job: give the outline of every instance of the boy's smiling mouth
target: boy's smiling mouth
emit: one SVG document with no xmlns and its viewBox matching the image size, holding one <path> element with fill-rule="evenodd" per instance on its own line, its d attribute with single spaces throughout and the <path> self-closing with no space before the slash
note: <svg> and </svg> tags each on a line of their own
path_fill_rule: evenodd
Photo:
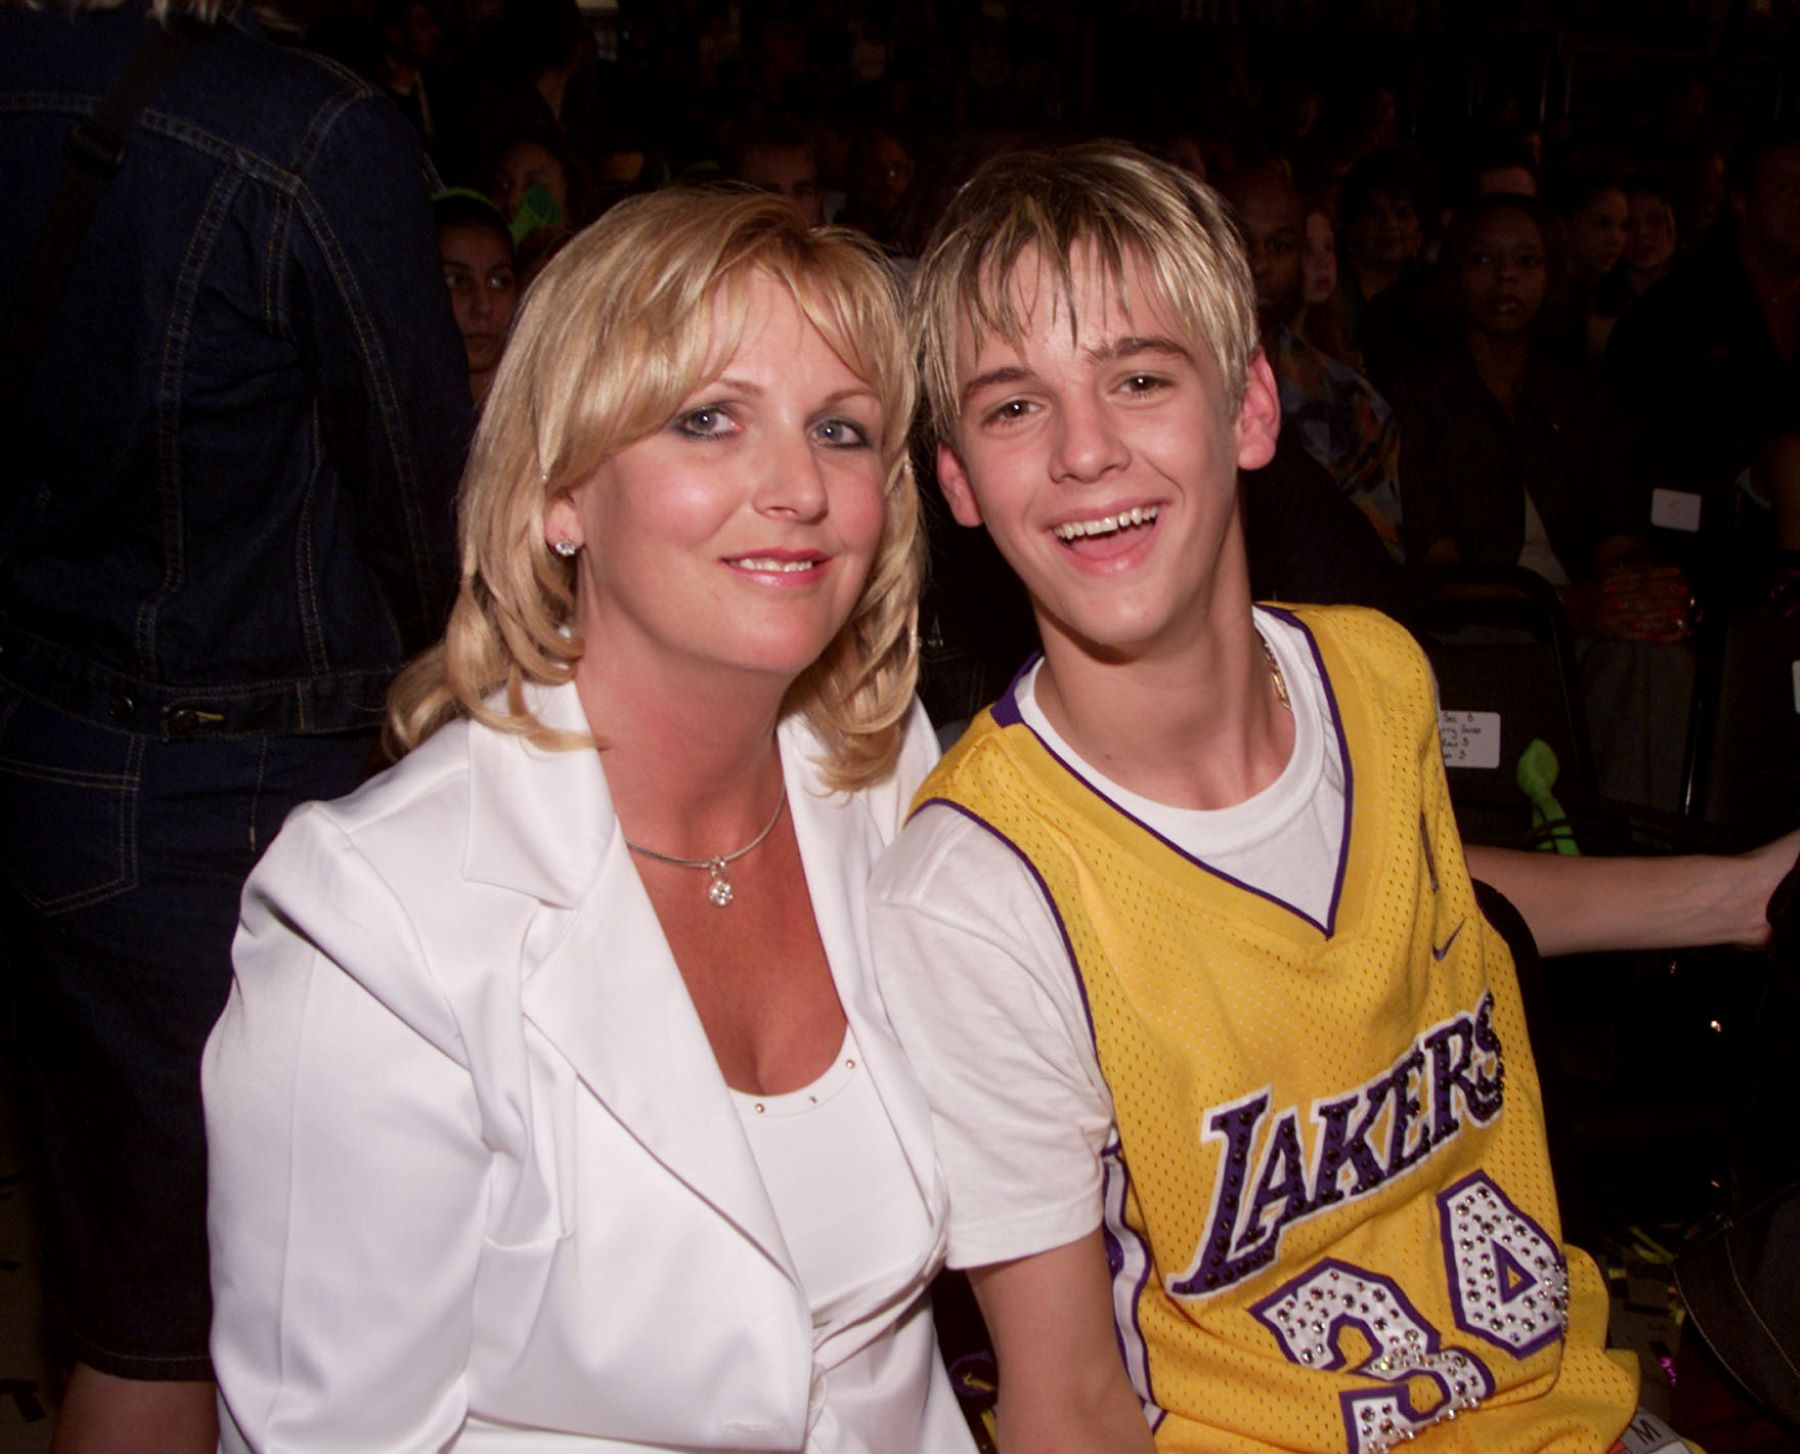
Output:
<svg viewBox="0 0 1800 1454">
<path fill-rule="evenodd" d="M 1107 537 L 1129 529 L 1150 525 L 1158 517 L 1160 506 L 1138 507 L 1090 520 L 1066 522 L 1053 527 L 1053 534 L 1060 540 L 1067 543 L 1086 538 Z"/>
</svg>

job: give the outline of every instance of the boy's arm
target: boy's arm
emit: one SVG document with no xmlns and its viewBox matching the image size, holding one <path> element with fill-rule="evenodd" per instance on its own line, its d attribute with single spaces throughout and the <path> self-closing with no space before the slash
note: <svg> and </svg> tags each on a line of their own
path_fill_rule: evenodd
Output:
<svg viewBox="0 0 1800 1454">
<path fill-rule="evenodd" d="M 1140 1403 L 1120 1360 L 1112 1313 L 1110 1276 L 1099 1228 L 1079 1240 L 1035 1255 L 970 1270 L 970 1280 L 994 1343 L 999 1367 L 998 1431 L 1001 1454 L 1121 1454 L 1154 1450 L 1153 1440 Z"/>
<path fill-rule="evenodd" d="M 1490 884 L 1514 904 L 1524 918 L 1543 956 L 1614 950 L 1662 949 L 1718 944 L 1759 947 L 1768 941 L 1767 905 L 1776 888 L 1800 855 L 1800 830 L 1744 855 L 1649 858 L 1580 858 L 1471 845 L 1464 850 L 1470 875 Z"/>
<path fill-rule="evenodd" d="M 1102 1153 L 1112 1129 L 1111 1101 L 1095 1057 L 1078 981 L 1056 921 L 1035 880 L 1008 846 L 958 813 L 929 807 L 912 820 L 877 869 L 869 898 L 870 930 L 878 987 L 888 1015 L 927 1095 L 943 1178 L 949 1192 L 949 1263 L 959 1269 L 1003 1263 L 1075 1242 L 1101 1223 Z"/>
</svg>

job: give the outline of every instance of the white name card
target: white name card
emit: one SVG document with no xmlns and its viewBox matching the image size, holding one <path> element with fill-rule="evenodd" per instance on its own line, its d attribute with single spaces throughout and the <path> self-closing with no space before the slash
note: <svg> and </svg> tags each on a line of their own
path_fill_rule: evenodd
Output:
<svg viewBox="0 0 1800 1454">
<path fill-rule="evenodd" d="M 1501 754 L 1501 714 L 1493 712 L 1439 710 L 1440 739 L 1445 763 L 1448 768 L 1492 769 L 1499 766 Z"/>
<path fill-rule="evenodd" d="M 1702 497 L 1696 493 L 1657 488 L 1652 493 L 1651 522 L 1661 528 L 1691 533 L 1700 530 Z"/>
</svg>

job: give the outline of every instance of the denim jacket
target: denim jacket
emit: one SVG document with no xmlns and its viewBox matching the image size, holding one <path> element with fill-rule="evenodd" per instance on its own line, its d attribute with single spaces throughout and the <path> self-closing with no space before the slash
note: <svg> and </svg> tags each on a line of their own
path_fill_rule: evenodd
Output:
<svg viewBox="0 0 1800 1454">
<path fill-rule="evenodd" d="M 357 78 L 318 58 L 269 43 L 246 24 L 228 24 L 151 97 L 80 247 L 48 342 L 0 448 L 0 679 L 71 712 L 165 739 L 334 731 L 373 725 L 397 665 L 437 636 L 456 580 L 452 499 L 470 424 L 465 357 L 444 289 L 428 204 L 428 168 L 415 135 L 390 103 Z M 119 76 L 152 24 L 133 0 L 124 9 L 72 17 L 60 7 L 0 10 L 0 309 L 4 308 L 50 203 L 70 132 Z"/>
</svg>

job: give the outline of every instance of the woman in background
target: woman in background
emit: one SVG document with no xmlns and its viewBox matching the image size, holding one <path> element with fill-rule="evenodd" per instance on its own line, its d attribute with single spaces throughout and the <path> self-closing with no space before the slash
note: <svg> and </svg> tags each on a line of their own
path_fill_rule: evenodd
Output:
<svg viewBox="0 0 1800 1454">
<path fill-rule="evenodd" d="M 808 231 L 782 198 L 669 191 L 622 204 L 555 257 L 526 301 L 478 430 L 462 501 L 463 585 L 446 638 L 395 686 L 389 730 L 405 758 L 355 796 L 295 815 L 247 890 L 232 1000 L 207 1049 L 218 1368 L 226 1449 L 759 1449 L 841 1454 L 969 1450 L 968 1435 L 937 1357 L 925 1287 L 943 1258 L 944 1201 L 923 1103 L 868 980 L 864 884 L 934 753 L 928 726 L 913 703 L 920 543 L 906 441 L 915 388 L 887 270 L 869 244 L 841 230 Z"/>
<path fill-rule="evenodd" d="M 470 392 L 477 409 L 484 403 L 504 349 L 519 292 L 513 240 L 507 224 L 496 207 L 480 193 L 459 189 L 439 194 L 433 206 L 445 282 L 467 354 Z"/>
<path fill-rule="evenodd" d="M 1478 200 L 1459 217 L 1445 248 L 1441 282 L 1454 326 L 1446 340 L 1399 380 L 1390 397 L 1400 424 L 1406 558 L 1427 564 L 1520 565 L 1556 586 L 1581 645 L 1584 691 L 1591 719 L 1606 726 L 1597 743 L 1600 786 L 1611 797 L 1673 809 L 1685 743 L 1690 659 L 1680 646 L 1690 631 L 1688 586 L 1678 569 L 1654 561 L 1644 534 L 1649 502 L 1633 476 L 1625 434 L 1605 387 L 1592 373 L 1550 357 L 1539 342 L 1538 327 L 1560 276 L 1556 229 L 1536 198 L 1496 194 Z"/>
<path fill-rule="evenodd" d="M 1536 332 L 1561 271 L 1548 211 L 1533 197 L 1491 193 L 1461 214 L 1447 242 L 1442 268 L 1442 301 L 1453 324 L 1442 344 L 1399 380 L 1391 398 L 1401 425 L 1407 558 L 1430 564 L 1465 562 L 1526 566 L 1562 589 L 1575 626 L 1585 634 L 1653 642 L 1672 642 L 1685 636 L 1686 590 L 1674 573 L 1647 563 L 1621 426 L 1601 383 L 1545 355 Z"/>
</svg>

